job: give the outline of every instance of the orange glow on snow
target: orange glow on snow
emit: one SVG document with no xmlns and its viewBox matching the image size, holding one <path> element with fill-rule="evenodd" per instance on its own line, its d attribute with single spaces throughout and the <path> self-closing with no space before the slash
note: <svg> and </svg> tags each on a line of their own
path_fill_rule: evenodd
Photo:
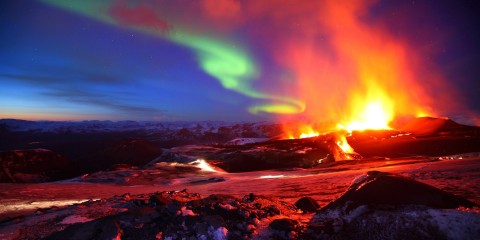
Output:
<svg viewBox="0 0 480 240">
<path fill-rule="evenodd" d="M 218 171 L 208 164 L 205 160 L 201 159 L 198 159 L 190 163 L 194 165 L 195 165 L 199 168 L 204 171 L 213 172 L 220 172 Z"/>
</svg>

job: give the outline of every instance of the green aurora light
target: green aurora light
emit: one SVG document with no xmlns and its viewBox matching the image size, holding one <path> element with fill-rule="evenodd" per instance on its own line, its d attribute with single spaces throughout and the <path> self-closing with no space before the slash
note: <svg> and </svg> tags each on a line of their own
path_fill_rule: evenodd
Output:
<svg viewBox="0 0 480 240">
<path fill-rule="evenodd" d="M 150 26 L 136 25 L 128 25 L 127 27 L 134 30 L 164 38 L 178 44 L 192 49 L 195 53 L 201 69 L 219 81 L 221 85 L 225 88 L 252 98 L 266 100 L 272 102 L 255 105 L 248 108 L 249 112 L 255 114 L 263 113 L 284 114 L 294 114 L 303 112 L 305 109 L 305 104 L 299 100 L 287 97 L 269 94 L 255 90 L 251 82 L 258 77 L 258 70 L 248 52 L 237 47 L 233 47 L 231 42 L 227 42 L 204 35 L 183 30 L 181 26 L 175 25 L 175 28 L 167 33 L 161 32 L 157 29 Z M 56 7 L 62 8 L 105 23 L 118 26 L 119 22 L 108 13 L 112 6 L 114 1 L 108 1 L 86 0 L 81 1 L 71 0 L 41 0 L 41 1 Z"/>
</svg>

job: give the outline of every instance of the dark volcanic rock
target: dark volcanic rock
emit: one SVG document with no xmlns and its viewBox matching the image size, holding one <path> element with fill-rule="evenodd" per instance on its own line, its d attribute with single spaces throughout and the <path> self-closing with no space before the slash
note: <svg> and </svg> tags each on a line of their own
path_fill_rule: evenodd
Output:
<svg viewBox="0 0 480 240">
<path fill-rule="evenodd" d="M 300 209 L 304 212 L 314 212 L 321 207 L 319 205 L 313 198 L 309 197 L 302 197 L 294 204 L 296 207 Z"/>
<path fill-rule="evenodd" d="M 279 218 L 281 219 L 276 219 L 272 221 L 269 225 L 269 227 L 271 230 L 270 236 L 268 236 L 268 239 L 298 239 L 298 232 L 300 232 L 300 226 L 298 221 L 292 219 L 286 218 Z"/>
<path fill-rule="evenodd" d="M 293 168 L 295 167 L 308 168 L 321 164 L 335 161 L 334 156 L 337 152 L 341 151 L 332 136 L 322 136 L 318 137 L 303 139 L 296 139 L 280 140 L 249 144 L 238 146 L 225 146 L 225 149 L 211 155 L 206 158 L 211 159 L 210 163 L 228 172 L 242 172 L 264 170 L 270 169 Z"/>
<path fill-rule="evenodd" d="M 97 201 L 90 201 L 70 206 L 44 209 L 27 218 L 2 222 L 1 228 L 10 228 L 6 235 L 1 235 L 6 239 L 451 239 L 453 235 L 461 239 L 475 239 L 479 232 L 480 216 L 477 209 L 470 212 L 466 209 L 432 209 L 424 206 L 410 205 L 402 207 L 377 209 L 361 206 L 347 214 L 341 209 L 323 209 L 317 212 L 308 225 L 299 216 L 296 209 L 293 205 L 258 195 L 247 195 L 240 199 L 229 195 L 212 195 L 203 199 L 200 195 L 183 190 L 148 194 L 131 195 L 127 194 Z"/>
<path fill-rule="evenodd" d="M 61 179 L 71 174 L 73 167 L 70 161 L 62 155 L 46 149 L 32 149 L 30 150 L 22 150 L 6 151 L 0 152 L 0 182 L 26 183 L 43 182 Z"/>
<path fill-rule="evenodd" d="M 302 232 L 301 238 L 306 239 L 421 239 L 476 239 L 479 233 L 480 217 L 478 213 L 478 206 L 474 203 L 431 186 L 395 174 L 373 171 L 356 180 L 347 191 L 339 198 L 320 209 L 310 221 L 306 230 Z M 467 227 L 470 223 L 472 227 Z"/>
<path fill-rule="evenodd" d="M 141 166 L 146 164 L 162 153 L 162 150 L 148 141 L 144 139 L 138 138 L 128 138 L 130 139 L 125 139 L 114 144 L 110 147 L 104 150 L 101 154 L 102 162 L 105 162 L 113 164 L 127 164 L 135 166 Z"/>
<path fill-rule="evenodd" d="M 255 231 L 261 222 L 268 222 L 270 217 L 279 216 L 281 212 L 286 215 L 291 215 L 295 213 L 295 208 L 291 205 L 266 198 L 258 195 L 253 201 L 247 196 L 242 199 L 227 195 L 212 195 L 203 199 L 197 194 L 192 194 L 185 191 L 159 192 L 149 195 L 132 195 L 126 194 L 103 201 L 124 210 L 120 212 L 114 210 L 112 215 L 105 216 L 86 222 L 82 222 L 61 228 L 61 224 L 51 224 L 51 228 L 43 228 L 40 238 L 44 238 L 47 233 L 47 239 L 187 239 L 252 239 L 259 233 Z M 285 220 L 275 220 L 270 226 L 277 231 L 289 234 L 298 230 L 299 222 L 286 218 Z M 89 208 L 94 209 L 101 202 L 90 202 Z M 79 208 L 84 209 L 83 203 Z M 33 236 L 29 235 L 24 238 Z"/>
<path fill-rule="evenodd" d="M 454 135 L 459 135 L 480 136 L 480 127 L 469 126 L 457 123 L 449 119 L 441 118 L 425 117 L 421 117 L 415 119 L 401 127 L 399 130 L 405 132 L 412 133 L 417 136 L 424 136 L 447 135 L 451 136 Z"/>
<path fill-rule="evenodd" d="M 324 210 L 339 208 L 344 208 L 347 212 L 362 205 L 373 206 L 391 206 L 414 205 L 422 205 L 433 208 L 444 209 L 448 209 L 457 208 L 461 206 L 466 207 L 473 207 L 478 205 L 470 201 L 446 192 L 429 185 L 412 180 L 405 177 L 389 173 L 376 171 L 372 171 L 357 179 L 341 197 L 322 208 Z"/>
<path fill-rule="evenodd" d="M 419 208 L 406 207 L 393 210 L 373 210 L 366 208 L 360 208 L 355 214 L 345 215 L 339 215 L 329 212 L 325 212 L 319 213 L 313 217 L 307 229 L 302 233 L 302 239 L 349 239 L 353 240 L 386 239 L 422 239 L 426 240 L 431 239 L 475 239 L 478 235 L 478 231 L 467 227 L 463 229 L 459 229 L 460 236 L 446 227 L 438 223 L 441 221 L 471 221 L 472 214 L 468 214 L 454 218 L 449 211 L 446 213 L 439 210 L 433 210 L 426 208 Z M 453 228 L 454 229 L 461 225 L 457 222 Z M 478 217 L 476 217 L 477 224 L 478 224 Z"/>
<path fill-rule="evenodd" d="M 366 158 L 375 157 L 381 157 L 392 158 L 414 156 L 429 156 L 436 157 L 460 154 L 474 152 L 480 152 L 480 127 L 470 126 L 459 124 L 449 119 L 445 119 L 426 117 L 417 118 L 396 130 L 375 130 L 353 131 L 351 135 L 347 137 L 349 144 L 354 148 L 356 152 Z"/>
<path fill-rule="evenodd" d="M 51 235 L 44 239 L 49 239 L 53 240 L 58 239 L 69 239 L 73 240 L 88 239 L 121 239 L 123 233 L 116 218 L 118 218 L 121 216 L 110 216 L 82 224 L 74 225 L 68 228 L 64 231 L 58 232 Z"/>
<path fill-rule="evenodd" d="M 269 226 L 271 228 L 275 230 L 287 232 L 294 231 L 298 224 L 298 222 L 294 220 L 286 218 L 282 218 L 280 219 L 276 219 L 271 222 Z"/>
</svg>

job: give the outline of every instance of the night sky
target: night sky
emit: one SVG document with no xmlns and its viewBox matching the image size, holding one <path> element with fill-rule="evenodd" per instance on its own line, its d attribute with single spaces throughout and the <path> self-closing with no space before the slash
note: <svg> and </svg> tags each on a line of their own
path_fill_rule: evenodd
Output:
<svg viewBox="0 0 480 240">
<path fill-rule="evenodd" d="M 389 71 L 375 76 L 396 76 L 389 80 L 377 80 L 390 93 L 405 93 L 394 97 L 400 99 L 402 104 L 411 102 L 431 110 L 431 114 L 456 118 L 467 123 L 479 124 L 480 104 L 480 9 L 477 1 L 414 1 L 394 0 L 372 1 L 303 1 L 213 0 L 89 1 L 45 0 L 41 1 L 7 0 L 0 3 L 0 118 L 43 120 L 156 120 L 163 121 L 186 120 L 210 120 L 243 121 L 275 120 L 285 116 L 326 118 L 337 116 L 347 104 L 349 97 L 369 87 L 367 83 L 362 89 L 359 78 L 363 64 L 355 61 L 372 61 L 372 67 L 382 63 L 381 51 L 400 67 L 388 67 Z M 394 49 L 391 53 L 382 49 Z M 363 58 L 374 54 L 375 58 Z"/>
</svg>

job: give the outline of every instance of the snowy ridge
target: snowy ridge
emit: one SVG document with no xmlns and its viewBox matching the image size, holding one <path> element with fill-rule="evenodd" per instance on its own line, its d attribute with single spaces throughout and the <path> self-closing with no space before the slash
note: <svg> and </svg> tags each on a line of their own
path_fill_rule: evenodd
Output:
<svg viewBox="0 0 480 240">
<path fill-rule="evenodd" d="M 187 128 L 191 129 L 196 128 L 200 128 L 203 130 L 213 130 L 223 126 L 233 125 L 230 123 L 216 121 L 194 122 L 165 122 L 143 121 L 107 121 L 109 120 L 102 121 L 98 120 L 80 121 L 31 121 L 11 119 L 1 119 L 0 124 L 5 125 L 9 130 L 17 132 L 33 131 L 42 132 L 65 132 L 69 131 L 74 132 L 105 132 L 145 130 L 178 130 L 183 128 Z"/>
<path fill-rule="evenodd" d="M 142 121 L 102 121 L 98 120 L 80 121 L 32 121 L 12 119 L 0 119 L 0 126 L 3 125 L 8 130 L 14 132 L 42 132 L 46 133 L 50 132 L 55 133 L 71 132 L 76 133 L 118 132 L 139 131 L 153 132 L 172 131 L 177 131 L 185 129 L 197 134 L 212 133 L 218 133 L 224 131 L 242 132 L 246 131 L 250 131 L 257 134 L 264 132 L 264 130 L 274 124 L 265 122 L 261 123 L 242 123 L 215 121 L 208 121 L 188 122 L 184 121 L 172 122 Z"/>
<path fill-rule="evenodd" d="M 231 140 L 225 144 L 229 145 L 243 145 L 253 143 L 264 142 L 269 140 L 269 138 L 236 138 L 232 140 Z"/>
</svg>

